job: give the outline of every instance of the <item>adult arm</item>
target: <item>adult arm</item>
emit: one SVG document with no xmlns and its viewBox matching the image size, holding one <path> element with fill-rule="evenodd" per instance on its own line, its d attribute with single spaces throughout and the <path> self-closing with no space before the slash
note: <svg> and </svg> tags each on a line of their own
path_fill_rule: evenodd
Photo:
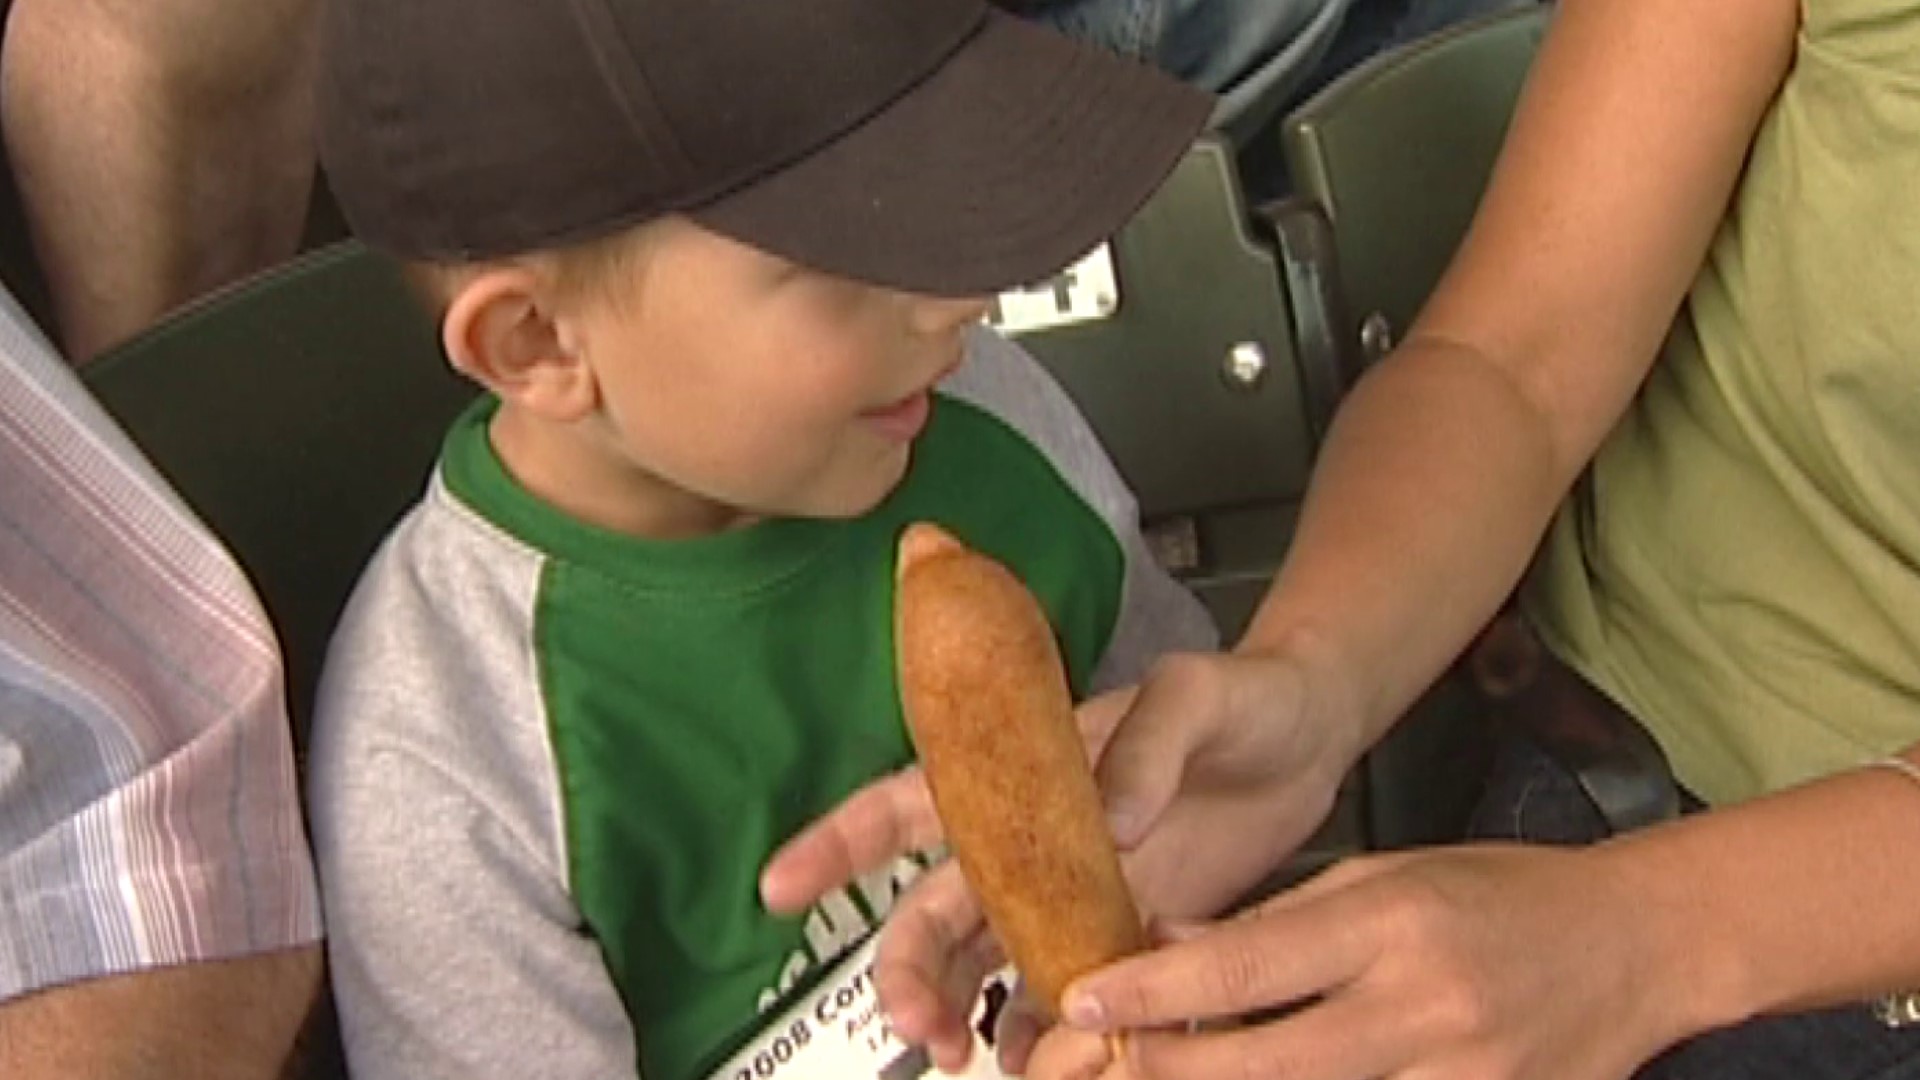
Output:
<svg viewBox="0 0 1920 1080">
<path fill-rule="evenodd" d="M 1287 655 L 1298 638 L 1311 638 L 1324 653 L 1314 666 L 1367 742 L 1380 734 L 1449 663 L 1510 592 L 1564 494 L 1614 425 L 1651 366 L 1719 223 L 1751 140 L 1789 65 L 1799 14 L 1792 0 L 1711 0 L 1679 10 L 1648 0 L 1576 0 L 1559 6 L 1476 219 L 1460 251 L 1401 348 L 1361 381 L 1335 418 L 1284 570 L 1240 647 L 1242 653 Z"/>
<path fill-rule="evenodd" d="M 1142 836 L 1182 789 L 1202 797 L 1215 794 L 1191 768 L 1218 739 L 1244 740 L 1246 727 L 1265 731 L 1267 779 L 1201 819 L 1218 830 L 1264 819 L 1306 790 L 1328 790 L 1454 658 L 1511 592 L 1554 511 L 1649 371 L 1725 209 L 1751 140 L 1790 63 L 1799 17 L 1793 0 L 1707 0 L 1678 11 L 1650 0 L 1574 0 L 1559 5 L 1473 227 L 1405 343 L 1360 381 L 1334 419 L 1283 570 L 1232 657 L 1178 664 L 1151 677 L 1101 762 L 1104 787 L 1124 812 L 1123 842 Z"/>
<path fill-rule="evenodd" d="M 318 944 L 230 960 L 197 962 L 131 974 L 102 977 L 47 989 L 0 1005 L 0 1074 L 16 1080 L 168 1080 L 189 1076 L 205 1080 L 270 1080 L 285 1075 L 296 1037 L 320 987 L 322 966 Z"/>
<path fill-rule="evenodd" d="M 1350 765 L 1445 667 L 1511 590 L 1558 502 L 1644 379 L 1719 221 L 1754 132 L 1789 65 L 1799 12 L 1791 0 L 1704 0 L 1679 10 L 1652 0 L 1568 0 L 1560 5 L 1473 229 L 1407 341 L 1355 387 L 1330 432 L 1288 561 L 1249 631 L 1231 656 L 1173 658 L 1151 674 L 1100 761 L 1103 779 L 1136 882 L 1179 878 L 1199 851 L 1212 875 L 1240 875 L 1283 858 L 1287 849 L 1249 840 L 1304 832 Z M 957 1000 L 945 975 L 958 961 L 954 946 L 977 913 L 959 895 L 921 888 L 894 914 L 888 948 L 904 985 Z M 893 788 L 827 820 L 816 849 L 865 859 L 888 840 L 929 832 L 916 800 Z"/>
<path fill-rule="evenodd" d="M 1361 386 L 1335 426 L 1293 557 L 1241 650 L 1244 656 L 1289 657 L 1352 719 L 1364 746 L 1447 661 L 1511 586 L 1554 506 L 1637 387 L 1711 236 L 1757 123 L 1789 65 L 1798 15 L 1792 4 L 1695 4 L 1680 12 L 1640 2 L 1563 3 L 1473 233 L 1406 345 Z M 1581 853 L 1472 848 L 1357 863 L 1235 928 L 1168 952 L 1167 959 L 1205 955 L 1213 986 L 1246 1010 L 1327 992 L 1312 1008 L 1238 1034 L 1137 1043 L 1146 1075 L 1190 1076 L 1200 1053 L 1221 1052 L 1300 1076 L 1379 1075 L 1417 1062 L 1433 1075 L 1528 1076 L 1555 1059 L 1566 1076 L 1617 1076 L 1681 1035 L 1771 1009 L 1840 999 L 1912 976 L 1916 928 L 1890 915 L 1837 936 L 1818 912 L 1851 909 L 1896 889 L 1914 825 L 1885 776 L 1852 776 Z M 1172 985 L 1159 957 L 1089 981 L 1085 1010 L 1126 1026 L 1193 1012 L 1137 1005 Z M 1116 781 L 1151 771 L 1145 738 L 1114 748 Z M 1316 945 L 1268 935 L 1269 927 L 1309 929 Z M 1060 1067 L 1057 1039 L 1037 1063 L 1037 1076 Z M 1590 1020 L 1619 1014 L 1603 1039 Z M 1854 815 L 1883 819 L 1863 833 Z"/>
<path fill-rule="evenodd" d="M 1307 1080 L 1413 1075 L 1442 1080 L 1533 1078 L 1619 1080 L 1666 1046 L 1694 1034 L 1758 1015 L 1837 1004 L 1920 985 L 1920 924 L 1908 906 L 1888 901 L 1920 887 L 1920 870 L 1907 855 L 1920 841 L 1920 793 L 1912 779 L 1883 769 L 1858 769 L 1761 799 L 1577 850 L 1488 845 L 1359 860 L 1212 932 L 1091 976 L 1070 994 L 1069 1015 L 1086 1030 L 1047 1037 L 1027 1074 L 1039 1079 L 1098 1074 L 1107 1055 L 1098 1032 L 1243 1013 L 1257 1004 L 1310 1003 L 1281 1020 L 1197 1036 L 1129 1034 L 1126 1075 L 1160 1078 L 1267 1074 Z"/>
<path fill-rule="evenodd" d="M 54 297 L 66 355 L 79 363 L 138 330 L 173 307 L 213 287 L 292 255 L 301 236 L 315 165 L 312 131 L 313 0 L 14 0 L 0 60 L 0 116 L 39 258 Z"/>
<path fill-rule="evenodd" d="M 0 297 L 0 630 L 0 1077 L 270 1077 L 278 1074 L 319 983 L 317 898 L 299 812 L 283 687 L 272 633 L 237 566 L 164 488 L 5 294 Z"/>
</svg>

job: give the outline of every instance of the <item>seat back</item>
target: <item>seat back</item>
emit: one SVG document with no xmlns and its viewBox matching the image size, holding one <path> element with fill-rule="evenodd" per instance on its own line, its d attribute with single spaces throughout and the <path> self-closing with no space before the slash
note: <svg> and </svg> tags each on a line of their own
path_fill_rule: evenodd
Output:
<svg viewBox="0 0 1920 1080">
<path fill-rule="evenodd" d="M 1037 296 L 1047 308 L 1086 318 L 1014 334 L 1066 388 L 1139 498 L 1144 528 L 1160 560 L 1200 596 L 1229 642 L 1240 634 L 1287 548 L 1316 447 L 1344 383 L 1333 350 L 1312 319 L 1326 308 L 1317 271 L 1296 255 L 1320 242 L 1324 223 L 1295 204 L 1257 215 L 1245 207 L 1229 144 L 1213 135 L 1197 142 L 1162 187 L 1108 244 L 1112 267 L 1086 261 L 1060 277 L 1000 298 L 1003 317 Z M 1365 846 L 1358 783 L 1346 786 L 1326 825 L 1263 889 L 1291 880 Z"/>
<path fill-rule="evenodd" d="M 1284 120 L 1282 136 L 1289 171 L 1300 192 L 1318 202 L 1332 223 L 1347 321 L 1338 336 L 1373 359 L 1406 330 L 1452 256 L 1472 216 L 1504 136 L 1523 80 L 1553 11 L 1543 4 L 1472 21 L 1379 55 L 1359 65 L 1302 104 Z"/>
<path fill-rule="evenodd" d="M 1140 501 L 1143 521 L 1164 562 L 1202 596 L 1227 636 L 1237 634 L 1286 546 L 1320 434 L 1340 390 L 1338 373 L 1324 353 L 1306 359 L 1296 350 L 1281 255 L 1268 227 L 1261 227 L 1243 205 L 1230 147 L 1217 136 L 1199 140 L 1159 190 L 1107 246 L 1112 271 L 1090 272 L 1086 262 L 1024 292 L 1057 299 L 1061 310 L 1077 305 L 1071 290 L 1107 293 L 1078 307 L 1105 307 L 1094 318 L 1031 329 L 1009 319 L 1005 327 L 1051 371 L 1083 412 Z M 1003 313 L 1017 298 L 1001 297 Z"/>
<path fill-rule="evenodd" d="M 82 372 L 88 387 L 240 562 L 273 622 L 282 647 L 296 748 L 302 750 L 327 639 L 361 569 L 398 516 L 421 495 L 447 424 L 476 391 L 442 362 L 436 331 L 390 262 L 344 241 L 208 297 L 100 357 Z M 302 1039 L 296 1067 L 305 1080 L 336 1080 L 347 1076 L 330 1002 L 323 1001 Z"/>
<path fill-rule="evenodd" d="M 1472 217 L 1507 128 L 1522 83 L 1552 13 L 1549 7 L 1529 7 L 1464 24 L 1376 56 L 1315 94 L 1286 118 L 1281 135 L 1294 182 L 1331 222 L 1333 257 L 1325 272 L 1337 282 L 1337 302 L 1328 316 L 1342 365 L 1353 371 L 1378 358 L 1413 319 L 1450 260 Z M 1373 846 L 1392 848 L 1457 839 L 1465 827 L 1492 757 L 1490 710 L 1465 669 L 1456 669 L 1437 683 L 1366 759 L 1366 831 Z"/>
<path fill-rule="evenodd" d="M 245 568 L 277 630 L 283 650 L 297 746 L 302 746 L 327 637 L 358 574 L 392 523 L 421 493 L 448 422 L 475 391 L 442 362 L 436 331 L 390 262 L 345 241 L 208 297 L 98 358 L 82 372 L 85 383 Z"/>
</svg>

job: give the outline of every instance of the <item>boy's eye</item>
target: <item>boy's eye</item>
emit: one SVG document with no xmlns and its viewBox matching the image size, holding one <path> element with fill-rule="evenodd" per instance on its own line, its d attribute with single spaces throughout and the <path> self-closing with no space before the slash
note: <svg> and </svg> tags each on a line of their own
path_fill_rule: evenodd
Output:
<svg viewBox="0 0 1920 1080">
<path fill-rule="evenodd" d="M 811 270 L 798 264 L 785 260 L 775 260 L 769 269 L 766 276 L 769 284 L 784 285 L 803 280 L 814 275 Z"/>
<path fill-rule="evenodd" d="M 770 287 L 787 285 L 817 273 L 807 267 L 780 256 L 767 252 L 755 250 L 754 254 L 758 263 L 754 274 Z"/>
</svg>

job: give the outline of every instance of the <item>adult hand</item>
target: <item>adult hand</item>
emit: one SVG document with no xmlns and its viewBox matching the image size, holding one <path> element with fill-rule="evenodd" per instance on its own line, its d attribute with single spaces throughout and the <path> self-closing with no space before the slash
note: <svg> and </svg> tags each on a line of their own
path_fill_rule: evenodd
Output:
<svg viewBox="0 0 1920 1080">
<path fill-rule="evenodd" d="M 1046 1036 L 1028 1061 L 1032 1080 L 1134 1077 L 1170 1080 L 1224 1076 L 1270 1076 L 1301 1080 L 1367 1080 L 1378 1077 L 1462 1080 L 1618 1080 L 1689 1030 L 1685 949 L 1662 945 L 1627 876 L 1614 872 L 1605 848 L 1582 851 L 1501 845 L 1454 848 L 1353 860 L 1228 922 L 1154 952 L 1121 961 L 1074 984 L 1065 998 L 1066 1026 Z M 1122 1060 L 1112 1061 L 1105 1034 L 1123 1031 Z M 1266 1011 L 1243 1024 L 1189 1029 L 1191 1022 L 1236 1020 Z"/>
<path fill-rule="evenodd" d="M 1340 682 L 1320 675 L 1331 666 L 1313 663 L 1303 653 L 1245 652 L 1213 655 L 1186 654 L 1163 659 L 1142 684 L 1097 760 L 1097 773 L 1117 842 L 1142 909 L 1155 916 L 1181 920 L 1216 915 L 1277 867 L 1326 818 L 1342 780 L 1362 751 L 1360 730 Z"/>
<path fill-rule="evenodd" d="M 1281 862 L 1324 818 L 1343 774 L 1359 752 L 1357 729 L 1314 665 L 1297 655 L 1253 653 L 1242 655 L 1178 655 L 1163 660 L 1136 692 L 1119 692 L 1088 703 L 1079 714 L 1102 784 L 1129 879 L 1144 912 L 1187 919 L 1220 911 Z M 1000 959 L 986 932 L 977 903 L 954 867 L 942 867 L 919 882 L 889 918 L 876 966 L 876 985 L 895 1029 L 907 1041 L 927 1044 L 936 1064 L 958 1069 L 969 1048 L 966 1020 L 982 976 Z M 798 910 L 827 890 L 900 854 L 937 843 L 939 825 L 917 769 L 871 784 L 775 853 L 762 878 L 763 899 L 775 910 Z M 1024 1056 L 1022 1012 L 1004 1035 L 1003 1055 L 1016 1066 Z"/>
</svg>

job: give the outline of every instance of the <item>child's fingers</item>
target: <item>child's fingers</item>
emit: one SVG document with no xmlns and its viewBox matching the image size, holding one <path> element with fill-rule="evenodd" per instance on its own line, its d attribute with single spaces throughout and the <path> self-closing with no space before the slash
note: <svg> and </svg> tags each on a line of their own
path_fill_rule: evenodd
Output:
<svg viewBox="0 0 1920 1080">
<path fill-rule="evenodd" d="M 929 849 L 941 842 L 942 833 L 925 780 L 918 768 L 909 768 L 865 786 L 782 845 L 767 862 L 760 877 L 761 901 L 774 912 L 802 912 L 828 891 L 846 884 L 858 875 L 883 867 L 904 854 Z"/>
<path fill-rule="evenodd" d="M 1022 984 L 1013 994 L 1001 1012 L 996 1028 L 995 1039 L 998 1060 L 1002 1072 L 1011 1075 L 1024 1075 L 1034 1046 L 1047 1025 Z"/>
<path fill-rule="evenodd" d="M 1087 700 L 1076 706 L 1076 720 L 1089 751 L 1090 758 L 1097 761 L 1119 723 L 1130 710 L 1137 695 L 1137 687 L 1123 687 Z"/>
<path fill-rule="evenodd" d="M 984 921 L 977 903 L 955 864 L 950 862 L 928 873 L 900 900 L 884 926 L 874 965 L 875 986 L 883 1009 L 904 1041 L 932 1045 L 958 1027 L 965 1030 L 968 1012 L 986 971 L 990 945 L 983 945 Z"/>
<path fill-rule="evenodd" d="M 1056 1026 L 1039 1038 L 1026 1062 L 1024 1075 L 1030 1080 L 1092 1080 L 1125 1075 L 1124 1068 L 1115 1058 L 1116 1047 L 1114 1039 L 1103 1035 L 1083 1032 Z"/>
<path fill-rule="evenodd" d="M 1201 921 L 1173 919 L 1154 915 L 1148 921 L 1147 928 L 1150 941 L 1155 947 L 1180 943 L 1198 937 L 1206 932 L 1211 924 Z"/>
</svg>

